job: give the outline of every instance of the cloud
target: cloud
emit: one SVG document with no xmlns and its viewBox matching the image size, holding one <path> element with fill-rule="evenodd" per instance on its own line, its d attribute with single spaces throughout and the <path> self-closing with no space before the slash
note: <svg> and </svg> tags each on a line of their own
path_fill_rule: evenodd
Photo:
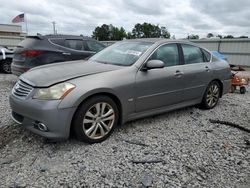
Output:
<svg viewBox="0 0 250 188">
<path fill-rule="evenodd" d="M 24 12 L 28 20 L 29 34 L 37 34 L 35 33 L 47 34 L 52 33 L 52 21 L 56 21 L 56 27 L 59 33 L 80 35 L 81 34 L 90 36 L 97 25 L 105 24 L 112 24 L 119 27 L 124 27 L 127 31 L 131 31 L 133 27 L 136 23 L 148 22 L 162 26 L 166 26 L 170 33 L 178 38 L 187 36 L 187 34 L 198 34 L 205 37 L 208 32 L 219 34 L 245 35 L 249 30 L 250 1 L 240 0 L 236 1 L 232 0 L 212 0 L 208 1 L 194 0 L 145 0 L 141 1 L 127 0 L 70 0 L 72 1 L 48 0 L 37 1 L 31 0 L 21 0 L 17 1 L 13 0 L 0 0 L 1 23 L 10 23 L 13 18 L 20 13 Z M 23 23 L 23 28 L 25 31 L 25 26 Z"/>
<path fill-rule="evenodd" d="M 214 0 L 206 1 L 195 0 L 191 0 L 191 4 L 195 9 L 195 10 L 208 17 L 216 21 L 218 26 L 219 24 L 220 26 L 220 30 L 225 34 L 234 34 L 238 35 L 246 33 L 248 33 L 249 29 L 249 25 L 250 11 L 249 12 L 250 5 L 250 1 L 242 0 L 232 1 L 234 0 L 219 0 L 221 1 Z"/>
</svg>

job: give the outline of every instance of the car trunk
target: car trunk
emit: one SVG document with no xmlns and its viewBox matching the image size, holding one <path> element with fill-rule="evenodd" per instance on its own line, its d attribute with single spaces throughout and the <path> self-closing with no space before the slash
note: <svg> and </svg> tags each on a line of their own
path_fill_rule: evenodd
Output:
<svg viewBox="0 0 250 188">
<path fill-rule="evenodd" d="M 36 36 L 28 36 L 26 39 L 19 43 L 17 47 L 14 50 L 14 52 L 13 61 L 15 65 L 23 65 L 25 63 L 26 59 L 27 58 L 31 58 L 33 57 L 28 57 L 23 55 L 22 53 L 26 52 L 25 51 L 30 49 L 35 50 L 36 46 L 38 46 L 39 43 L 40 45 L 40 40 L 44 40 L 40 37 Z"/>
</svg>

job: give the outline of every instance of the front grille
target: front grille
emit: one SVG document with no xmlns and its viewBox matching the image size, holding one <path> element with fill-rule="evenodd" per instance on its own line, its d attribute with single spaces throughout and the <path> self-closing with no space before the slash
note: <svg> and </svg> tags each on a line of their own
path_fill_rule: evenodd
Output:
<svg viewBox="0 0 250 188">
<path fill-rule="evenodd" d="M 15 85 L 13 89 L 12 90 L 12 94 L 17 97 L 25 99 L 23 98 L 25 98 L 30 94 L 33 89 L 33 87 L 24 82 L 20 80 L 15 84 Z"/>
</svg>

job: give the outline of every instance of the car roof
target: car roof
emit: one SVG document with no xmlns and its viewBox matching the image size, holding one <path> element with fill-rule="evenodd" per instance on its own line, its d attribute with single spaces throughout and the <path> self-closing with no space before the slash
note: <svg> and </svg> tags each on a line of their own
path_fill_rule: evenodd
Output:
<svg viewBox="0 0 250 188">
<path fill-rule="evenodd" d="M 133 41 L 144 42 L 159 43 L 159 44 L 166 43 L 184 43 L 191 44 L 197 46 L 196 44 L 191 42 L 187 40 L 179 40 L 173 39 L 157 38 L 141 38 L 139 39 L 129 39 L 126 41 Z"/>
<path fill-rule="evenodd" d="M 43 39 L 56 38 L 71 39 L 83 39 L 94 40 L 94 39 L 89 37 L 83 36 L 79 35 L 81 36 L 75 35 L 70 35 L 58 34 L 54 35 L 52 34 L 48 35 L 44 35 L 36 34 L 38 35 L 31 36 L 27 36 L 27 38 L 34 38 Z"/>
</svg>

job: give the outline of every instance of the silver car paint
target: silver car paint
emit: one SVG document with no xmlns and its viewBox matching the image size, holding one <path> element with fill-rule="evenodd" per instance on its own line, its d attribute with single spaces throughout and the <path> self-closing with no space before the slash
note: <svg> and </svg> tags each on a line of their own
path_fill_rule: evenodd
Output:
<svg viewBox="0 0 250 188">
<path fill-rule="evenodd" d="M 121 107 L 121 123 L 146 116 L 160 113 L 179 108 L 200 103 L 208 83 L 215 79 L 220 80 L 223 84 L 223 94 L 229 91 L 230 85 L 230 74 L 229 65 L 224 62 L 219 61 L 186 65 L 181 65 L 146 71 L 140 71 L 140 69 L 154 50 L 163 44 L 172 43 L 191 43 L 180 41 L 169 41 L 161 39 L 152 39 L 153 44 L 141 57 L 133 66 L 126 67 L 89 62 L 78 61 L 69 63 L 65 62 L 60 65 L 50 65 L 37 68 L 21 76 L 21 79 L 29 83 L 35 87 L 46 87 L 60 82 L 67 81 L 77 86 L 74 90 L 61 101 L 51 102 L 51 101 L 32 99 L 32 93 L 24 102 L 12 95 L 10 97 L 10 103 L 13 111 L 24 116 L 26 120 L 23 124 L 32 131 L 43 136 L 51 138 L 68 138 L 70 131 L 70 127 L 73 116 L 77 108 L 85 99 L 96 94 L 107 94 L 116 99 L 116 101 Z M 36 120 L 44 122 L 49 126 L 49 132 L 41 132 L 32 128 L 32 123 Z M 183 76 L 175 75 L 177 70 L 183 72 Z"/>
</svg>

